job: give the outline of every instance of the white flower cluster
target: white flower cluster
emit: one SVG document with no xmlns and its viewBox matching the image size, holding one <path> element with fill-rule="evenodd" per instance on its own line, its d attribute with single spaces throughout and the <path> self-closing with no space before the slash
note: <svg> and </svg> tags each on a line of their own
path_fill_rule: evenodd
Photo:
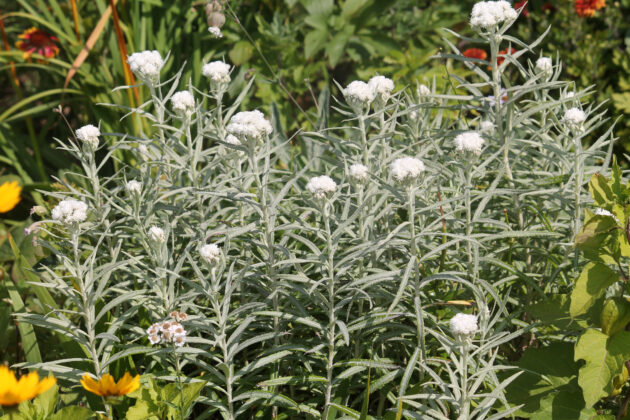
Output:
<svg viewBox="0 0 630 420">
<path fill-rule="evenodd" d="M 203 65 L 202 70 L 202 75 L 210 79 L 210 84 L 212 90 L 222 91 L 226 89 L 228 84 L 231 80 L 230 75 L 230 65 L 222 61 L 215 61 Z"/>
<path fill-rule="evenodd" d="M 329 196 L 331 194 L 335 192 L 336 188 L 336 183 L 329 176 L 321 175 L 310 179 L 305 188 L 317 198 L 317 199 L 322 200 Z"/>
<path fill-rule="evenodd" d="M 80 128 L 75 131 L 76 137 L 81 141 L 85 143 L 90 145 L 94 149 L 98 147 L 99 142 L 99 138 L 98 138 L 101 134 L 99 128 L 93 125 L 89 124 Z"/>
<path fill-rule="evenodd" d="M 157 243 L 162 243 L 166 242 L 166 235 L 163 229 L 159 227 L 155 226 L 152 226 L 149 230 L 148 234 L 150 239 L 154 242 Z"/>
<path fill-rule="evenodd" d="M 159 52 L 154 50 L 155 51 L 146 51 L 135 53 L 128 57 L 128 63 L 132 72 L 144 82 L 149 85 L 155 85 L 159 80 L 160 71 L 164 63 Z"/>
<path fill-rule="evenodd" d="M 88 207 L 86 203 L 75 199 L 64 199 L 52 210 L 52 216 L 53 220 L 57 220 L 67 225 L 70 225 L 82 222 L 86 220 Z"/>
<path fill-rule="evenodd" d="M 368 87 L 373 91 L 374 97 L 374 101 L 375 105 L 382 108 L 390 97 L 392 92 L 394 89 L 394 84 L 392 80 L 383 76 L 379 75 L 371 78 L 368 82 Z"/>
<path fill-rule="evenodd" d="M 236 146 L 241 146 L 242 144 L 239 139 L 235 136 L 231 134 L 228 134 L 225 139 L 225 142 L 231 145 Z"/>
<path fill-rule="evenodd" d="M 360 164 L 352 164 L 349 169 L 349 175 L 352 180 L 356 182 L 362 182 L 367 180 L 369 175 L 368 172 L 368 167 L 364 165 Z"/>
<path fill-rule="evenodd" d="M 423 84 L 419 84 L 416 90 L 417 92 L 418 98 L 422 100 L 422 99 L 427 97 L 431 95 L 432 93 L 428 86 L 427 86 Z"/>
<path fill-rule="evenodd" d="M 148 337 L 151 344 L 166 343 L 174 343 L 176 347 L 181 347 L 185 344 L 187 332 L 179 322 L 173 321 L 162 321 L 164 322 L 152 324 L 146 331 Z"/>
<path fill-rule="evenodd" d="M 201 247 L 199 251 L 200 255 L 208 264 L 214 264 L 219 262 L 221 254 L 220 248 L 215 244 L 206 244 Z"/>
<path fill-rule="evenodd" d="M 194 111 L 195 105 L 195 101 L 193 95 L 188 91 L 181 91 L 173 94 L 171 98 L 171 103 L 173 107 L 173 111 L 178 115 L 183 116 L 190 116 Z"/>
<path fill-rule="evenodd" d="M 466 132 L 460 134 L 455 137 L 454 141 L 458 152 L 467 152 L 471 153 L 475 155 L 479 155 L 484 143 L 484 139 L 476 132 Z"/>
<path fill-rule="evenodd" d="M 575 130 L 582 131 L 583 129 L 583 125 L 586 119 L 585 113 L 581 110 L 577 108 L 573 107 L 565 112 L 564 117 L 563 115 L 563 120 L 568 127 Z"/>
<path fill-rule="evenodd" d="M 609 211 L 602 208 L 596 208 L 594 212 L 595 215 L 599 215 L 612 217 L 618 223 L 619 223 L 619 219 L 612 213 Z"/>
<path fill-rule="evenodd" d="M 207 28 L 212 37 L 217 38 L 222 38 L 223 36 L 223 35 L 219 27 L 213 26 L 211 26 Z"/>
<path fill-rule="evenodd" d="M 139 194 L 141 193 L 142 185 L 139 181 L 133 180 L 129 181 L 128 181 L 126 185 L 126 189 L 129 193 L 134 194 Z"/>
<path fill-rule="evenodd" d="M 264 140 L 264 138 L 272 133 L 273 129 L 270 123 L 265 118 L 263 113 L 257 110 L 252 111 L 245 111 L 237 113 L 231 118 L 229 123 L 226 128 L 227 132 L 235 136 L 242 142 L 259 142 Z"/>
<path fill-rule="evenodd" d="M 473 28 L 483 29 L 489 31 L 497 30 L 499 24 L 515 20 L 519 15 L 508 1 L 500 0 L 502 1 L 484 1 L 476 3 L 473 7 L 471 16 L 470 23 Z"/>
<path fill-rule="evenodd" d="M 450 319 L 449 324 L 451 332 L 456 336 L 464 336 L 471 337 L 478 331 L 477 316 L 475 315 L 460 313 L 458 313 Z"/>
<path fill-rule="evenodd" d="M 346 88 L 341 91 L 348 104 L 352 108 L 356 114 L 363 114 L 375 98 L 375 92 L 368 84 L 362 81 L 352 81 Z"/>
<path fill-rule="evenodd" d="M 402 183 L 407 182 L 411 182 L 417 179 L 425 170 L 425 165 L 421 160 L 411 157 L 402 157 L 404 158 L 399 158 L 393 161 L 390 168 L 391 174 L 395 180 Z"/>
<path fill-rule="evenodd" d="M 551 76 L 552 72 L 552 62 L 551 58 L 547 57 L 541 57 L 536 60 L 535 68 L 538 73 L 542 73 L 547 78 Z"/>
<path fill-rule="evenodd" d="M 490 121 L 485 120 L 487 121 L 482 121 L 479 126 L 479 131 L 482 133 L 491 134 L 493 133 L 495 128 L 494 124 Z"/>
</svg>

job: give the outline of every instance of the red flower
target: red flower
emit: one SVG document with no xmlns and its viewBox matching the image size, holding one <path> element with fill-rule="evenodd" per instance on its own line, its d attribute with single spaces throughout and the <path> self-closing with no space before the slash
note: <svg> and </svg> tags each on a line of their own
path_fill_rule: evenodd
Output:
<svg viewBox="0 0 630 420">
<path fill-rule="evenodd" d="M 497 66 L 499 66 L 504 62 L 505 58 L 500 55 L 511 55 L 516 53 L 518 51 L 514 48 L 509 48 L 510 51 L 509 52 L 507 48 L 498 52 L 497 61 Z"/>
<path fill-rule="evenodd" d="M 47 58 L 52 58 L 59 53 L 59 49 L 56 43 L 59 41 L 58 38 L 42 30 L 33 27 L 23 32 L 19 37 L 20 41 L 16 42 L 16 47 L 24 52 L 23 56 L 26 60 L 34 53 L 41 55 Z"/>
<path fill-rule="evenodd" d="M 522 1 L 521 1 L 514 3 L 513 7 L 515 10 L 519 10 L 520 8 L 524 6 L 523 11 L 522 9 L 521 13 L 524 17 L 528 17 L 529 16 L 529 12 L 527 8 L 528 4 L 528 1 L 526 0 Z"/>
<path fill-rule="evenodd" d="M 551 10 L 549 11 L 555 10 L 555 8 L 551 2 L 549 1 L 548 0 L 541 8 L 541 10 Z"/>
<path fill-rule="evenodd" d="M 471 48 L 467 49 L 462 53 L 464 57 L 477 59 L 484 60 L 487 58 L 487 54 L 484 50 L 477 48 Z"/>
<path fill-rule="evenodd" d="M 577 13 L 580 17 L 591 17 L 594 15 L 595 11 L 604 8 L 606 4 L 605 0 L 575 0 L 574 6 Z"/>
</svg>

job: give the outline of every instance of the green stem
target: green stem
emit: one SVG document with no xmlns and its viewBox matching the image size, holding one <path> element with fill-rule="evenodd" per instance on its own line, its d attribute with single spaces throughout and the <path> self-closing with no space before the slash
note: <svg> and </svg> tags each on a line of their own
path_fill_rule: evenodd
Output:
<svg viewBox="0 0 630 420">
<path fill-rule="evenodd" d="M 332 240 L 332 236 L 330 228 L 329 213 L 329 203 L 323 203 L 323 216 L 326 233 L 328 258 L 327 263 L 329 281 L 328 286 L 329 325 L 328 340 L 327 375 L 327 381 L 324 411 L 322 415 L 322 419 L 328 419 L 328 414 L 330 410 L 330 406 L 332 401 L 333 375 L 333 370 L 335 350 L 336 319 L 334 307 L 335 305 L 335 284 L 334 261 L 334 246 Z"/>
</svg>

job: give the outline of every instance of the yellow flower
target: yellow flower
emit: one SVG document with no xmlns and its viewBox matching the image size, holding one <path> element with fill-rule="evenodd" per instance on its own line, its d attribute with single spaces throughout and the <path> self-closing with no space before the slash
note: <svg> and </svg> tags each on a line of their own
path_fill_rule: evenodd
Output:
<svg viewBox="0 0 630 420">
<path fill-rule="evenodd" d="M 83 388 L 90 392 L 103 397 L 114 397 L 128 394 L 134 391 L 140 387 L 140 376 L 138 375 L 132 377 L 127 371 L 122 378 L 116 383 L 112 375 L 108 374 L 103 375 L 98 381 L 93 380 L 87 373 L 82 376 L 81 383 Z"/>
<path fill-rule="evenodd" d="M 0 187 L 0 213 L 5 213 L 11 211 L 20 201 L 20 196 L 21 188 L 16 180 L 12 182 L 4 182 Z"/>
<path fill-rule="evenodd" d="M 9 370 L 7 366 L 0 366 L 0 406 L 11 406 L 16 405 L 24 401 L 30 400 L 49 389 L 56 383 L 56 379 L 51 376 L 45 378 L 40 381 L 37 372 L 32 372 L 21 377 L 17 380 L 13 371 Z"/>
</svg>

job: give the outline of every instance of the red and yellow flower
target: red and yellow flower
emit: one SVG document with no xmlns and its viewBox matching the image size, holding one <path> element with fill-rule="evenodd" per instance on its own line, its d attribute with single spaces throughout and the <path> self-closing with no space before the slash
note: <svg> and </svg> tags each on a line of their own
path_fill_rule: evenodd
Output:
<svg viewBox="0 0 630 420">
<path fill-rule="evenodd" d="M 462 52 L 464 57 L 477 59 L 484 60 L 487 58 L 487 54 L 483 49 L 475 48 L 469 48 Z"/>
<path fill-rule="evenodd" d="M 603 9 L 606 5 L 605 0 L 575 0 L 574 6 L 578 16 L 583 17 L 592 17 L 597 10 Z"/>
<path fill-rule="evenodd" d="M 22 51 L 23 51 L 23 57 L 26 59 L 30 58 L 33 53 L 38 54 L 47 58 L 54 58 L 59 53 L 59 49 L 56 43 L 59 42 L 58 38 L 43 30 L 33 27 L 23 32 L 18 38 L 21 39 L 16 43 L 16 47 Z"/>
</svg>

